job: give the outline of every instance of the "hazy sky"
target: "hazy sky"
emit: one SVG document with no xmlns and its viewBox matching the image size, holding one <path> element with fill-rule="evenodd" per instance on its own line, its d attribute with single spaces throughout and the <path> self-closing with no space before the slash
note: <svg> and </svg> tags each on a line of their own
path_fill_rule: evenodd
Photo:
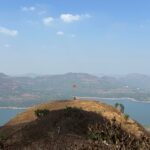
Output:
<svg viewBox="0 0 150 150">
<path fill-rule="evenodd" d="M 0 0 L 0 71 L 9 74 L 21 74 L 25 73 L 48 74 L 53 74 L 71 72 L 79 72 L 96 73 L 115 74 L 140 73 L 150 74 L 150 1 L 148 0 Z"/>
</svg>

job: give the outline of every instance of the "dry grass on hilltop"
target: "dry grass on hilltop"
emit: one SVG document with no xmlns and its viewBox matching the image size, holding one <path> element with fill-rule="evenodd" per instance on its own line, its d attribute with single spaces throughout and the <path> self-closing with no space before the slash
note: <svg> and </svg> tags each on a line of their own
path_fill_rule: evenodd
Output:
<svg viewBox="0 0 150 150">
<path fill-rule="evenodd" d="M 111 150 L 127 150 L 125 149 L 137 150 L 150 149 L 150 137 L 143 127 L 131 119 L 125 119 L 123 114 L 111 106 L 106 104 L 94 101 L 78 100 L 67 100 L 63 101 L 55 101 L 35 106 L 22 113 L 18 115 L 13 119 L 8 122 L 5 126 L 0 129 L 0 134 L 6 137 L 1 141 L 2 145 L 6 149 L 25 149 L 29 150 L 36 149 L 38 150 L 39 148 L 45 150 L 51 149 L 56 150 L 97 150 Z M 35 110 L 44 109 L 49 110 L 48 115 L 38 119 L 35 115 Z"/>
</svg>

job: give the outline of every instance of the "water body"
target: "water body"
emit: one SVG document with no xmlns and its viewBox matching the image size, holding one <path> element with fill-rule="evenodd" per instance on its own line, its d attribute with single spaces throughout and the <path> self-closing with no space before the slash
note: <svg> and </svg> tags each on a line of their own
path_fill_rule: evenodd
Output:
<svg viewBox="0 0 150 150">
<path fill-rule="evenodd" d="M 17 115 L 19 113 L 24 111 L 25 109 L 18 108 L 20 109 L 14 108 L 0 108 L 0 126 L 4 125 L 6 123 L 11 119 Z"/>
<path fill-rule="evenodd" d="M 91 98 L 79 98 L 82 99 L 97 100 L 114 106 L 116 102 L 117 103 L 122 103 L 125 107 L 125 113 L 129 114 L 131 118 L 137 121 L 143 125 L 150 125 L 150 102 L 140 102 L 133 99 L 123 98 L 119 99 L 115 98 L 111 99 L 107 98 L 95 98 L 89 97 Z"/>
</svg>

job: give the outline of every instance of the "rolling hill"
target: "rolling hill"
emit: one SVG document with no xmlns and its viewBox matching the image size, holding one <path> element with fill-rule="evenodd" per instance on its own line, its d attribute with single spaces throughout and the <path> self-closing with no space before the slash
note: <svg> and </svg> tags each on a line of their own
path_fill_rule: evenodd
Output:
<svg viewBox="0 0 150 150">
<path fill-rule="evenodd" d="M 33 107 L 18 115 L 7 123 L 6 125 L 0 128 L 1 141 L 0 141 L 1 149 L 14 150 L 19 149 L 23 150 L 27 149 L 29 150 L 36 149 L 34 150 L 42 149 L 46 150 L 50 149 L 57 150 L 92 150 L 90 149 L 99 150 L 111 150 L 123 149 L 138 150 L 150 150 L 150 136 L 148 132 L 140 125 L 132 119 L 126 119 L 122 113 L 113 107 L 105 104 L 94 101 L 68 100 L 64 100 L 62 101 L 55 101 L 41 104 Z M 42 110 L 45 109 L 50 112 L 40 118 L 35 115 L 35 110 Z"/>
</svg>

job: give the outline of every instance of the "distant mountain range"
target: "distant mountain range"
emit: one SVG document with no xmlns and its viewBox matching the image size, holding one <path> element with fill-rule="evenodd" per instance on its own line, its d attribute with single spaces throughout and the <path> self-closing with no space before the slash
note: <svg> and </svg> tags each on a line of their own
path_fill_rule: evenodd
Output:
<svg viewBox="0 0 150 150">
<path fill-rule="evenodd" d="M 29 76 L 10 76 L 0 73 L 0 106 L 29 106 L 46 101 L 53 99 L 63 99 L 70 98 L 74 96 L 78 96 L 80 97 L 84 96 L 89 97 L 114 98 L 118 98 L 127 97 L 134 98 L 141 101 L 150 101 L 150 76 L 139 74 L 131 74 L 124 76 L 119 77 L 103 76 L 99 77 L 85 73 L 70 73 L 59 75 L 47 75 L 31 77 Z"/>
</svg>

